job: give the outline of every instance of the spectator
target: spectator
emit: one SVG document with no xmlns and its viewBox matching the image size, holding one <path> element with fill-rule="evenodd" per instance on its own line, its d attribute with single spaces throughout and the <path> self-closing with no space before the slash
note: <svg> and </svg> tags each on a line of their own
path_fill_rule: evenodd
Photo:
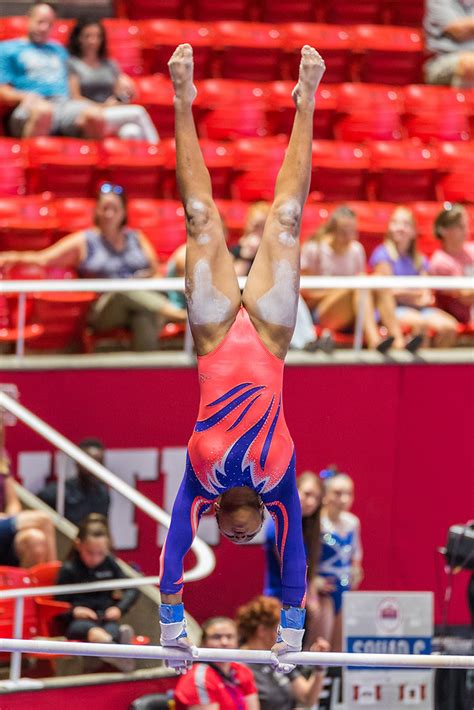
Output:
<svg viewBox="0 0 474 710">
<path fill-rule="evenodd" d="M 20 501 L 15 490 L 13 479 L 11 475 L 9 458 L 4 447 L 4 426 L 0 420 L 0 564 L 28 568 L 37 564 L 57 559 L 55 528 L 49 516 L 42 511 L 30 510 L 22 510 Z"/>
<path fill-rule="evenodd" d="M 317 581 L 316 583 L 320 598 L 320 613 L 317 625 L 317 633 L 329 642 L 334 651 L 341 651 L 342 641 L 341 613 L 343 591 L 356 590 L 363 579 L 362 560 L 363 555 L 360 534 L 360 520 L 350 512 L 354 498 L 354 485 L 352 480 L 346 473 L 338 473 L 326 479 L 323 506 L 321 517 L 321 553 Z"/>
<path fill-rule="evenodd" d="M 408 207 L 399 206 L 393 212 L 389 222 L 385 241 L 374 250 L 369 262 L 375 273 L 380 275 L 413 276 L 427 274 L 428 260 L 416 249 L 416 225 L 413 213 Z M 427 331 L 434 331 L 435 335 L 434 343 L 440 347 L 449 347 L 455 342 L 457 322 L 452 316 L 435 307 L 433 293 L 428 289 L 410 289 L 393 291 L 397 304 L 396 313 L 398 321 L 401 325 L 411 328 L 412 334 L 419 337 L 420 342 L 426 339 Z"/>
<path fill-rule="evenodd" d="M 66 619 L 67 626 L 65 634 L 68 639 L 100 643 L 131 643 L 133 636 L 133 629 L 127 624 L 120 624 L 121 619 L 137 600 L 139 590 L 132 588 L 121 591 L 95 591 L 84 594 L 62 594 L 56 598 L 70 603 L 72 608 Z M 59 573 L 57 585 L 65 585 L 98 582 L 123 579 L 125 576 L 111 552 L 111 542 L 107 522 L 104 516 L 93 513 L 86 517 L 79 526 L 79 531 L 68 558 L 64 563 Z M 117 659 L 109 660 L 122 671 L 134 670 L 134 659 Z"/>
<path fill-rule="evenodd" d="M 319 608 L 316 584 L 316 574 L 319 561 L 320 543 L 320 514 L 323 496 L 323 485 L 321 480 L 314 472 L 306 471 L 297 477 L 297 487 L 301 505 L 302 515 L 303 535 L 307 558 L 307 572 L 308 588 L 306 602 L 306 632 L 304 640 L 304 650 L 307 650 L 315 639 L 315 622 Z M 280 561 L 276 545 L 275 528 L 273 521 L 270 517 L 265 526 L 265 543 L 266 569 L 264 595 L 282 600 Z"/>
<path fill-rule="evenodd" d="M 252 204 L 248 210 L 243 233 L 237 244 L 230 249 L 234 259 L 234 264 L 237 276 L 247 276 L 253 263 L 256 254 L 261 241 L 266 221 L 270 208 L 270 204 L 264 201 L 259 201 Z"/>
<path fill-rule="evenodd" d="M 425 78 L 427 83 L 463 87 L 474 87 L 474 6 L 471 0 L 427 0 L 424 21 L 427 48 L 434 56 L 425 63 Z"/>
<path fill-rule="evenodd" d="M 133 99 L 136 93 L 134 81 L 121 71 L 115 61 L 108 58 L 105 29 L 99 20 L 80 19 L 73 28 L 68 45 L 70 55 L 69 64 L 69 82 L 71 97 L 76 100 L 87 99 L 101 108 L 102 126 L 103 135 L 117 135 L 124 138 L 145 140 L 156 145 L 159 141 L 158 134 L 148 112 L 140 105 L 128 105 Z"/>
<path fill-rule="evenodd" d="M 184 710 L 188 708 L 199 708 L 199 710 L 245 710 L 259 710 L 259 705 L 256 688 L 252 672 L 245 665 L 235 662 L 224 663 L 194 664 L 192 668 L 186 675 L 181 677 L 176 687 L 174 697 L 177 710 Z M 237 630 L 235 622 L 231 618 L 221 617 L 214 617 L 205 621 L 202 627 L 202 645 L 209 648 L 223 649 L 237 649 Z"/>
<path fill-rule="evenodd" d="M 49 38 L 56 15 L 54 9 L 48 3 L 39 3 L 31 6 L 29 11 L 28 36 L 24 38 L 9 40 L 0 43 L 0 101 L 15 105 L 9 120 L 9 129 L 12 135 L 18 137 L 28 137 L 52 134 L 93 138 L 98 136 L 98 123 L 101 114 L 92 103 L 82 100 L 71 100 L 69 92 L 67 68 L 68 53 L 63 46 Z"/>
<path fill-rule="evenodd" d="M 107 518 L 110 504 L 110 499 L 107 486 L 98 479 L 80 464 L 77 464 L 77 475 L 66 480 L 65 487 L 64 518 L 77 525 L 91 513 L 98 513 Z M 104 444 L 98 439 L 90 437 L 81 441 L 77 446 L 99 463 L 103 464 L 104 458 Z M 56 510 L 57 490 L 57 482 L 54 481 L 46 485 L 38 494 L 39 498 L 52 508 Z"/>
<path fill-rule="evenodd" d="M 435 236 L 441 241 L 441 248 L 434 252 L 429 264 L 429 274 L 436 276 L 474 276 L 474 242 L 468 241 L 469 229 L 468 215 L 466 210 L 461 204 L 454 204 L 443 209 L 437 216 L 434 223 Z M 461 290 L 436 291 L 436 300 L 438 307 L 449 313 L 461 323 L 467 324 L 474 321 L 473 307 L 474 303 L 474 288 Z"/>
<path fill-rule="evenodd" d="M 261 710 L 290 710 L 296 706 L 311 707 L 316 706 L 323 684 L 324 676 L 324 670 L 319 667 L 313 667 L 309 678 L 305 678 L 297 667 L 286 676 L 270 665 L 257 664 L 252 668 L 258 692 Z M 263 596 L 259 596 L 239 608 L 237 612 L 237 626 L 240 640 L 244 649 L 263 650 L 271 648 L 274 641 L 280 617 L 280 603 L 276 598 Z M 329 645 L 321 638 L 310 647 L 312 651 L 324 652 L 329 650 Z"/>
<path fill-rule="evenodd" d="M 306 275 L 345 276 L 353 276 L 366 273 L 366 257 L 363 247 L 357 239 L 357 222 L 355 213 L 348 206 L 340 206 L 334 210 L 329 219 L 302 247 L 302 273 Z M 395 303 L 391 294 L 386 290 L 368 293 L 364 303 L 364 333 L 368 347 L 384 353 L 393 345 L 398 349 L 405 348 L 405 342 L 395 315 Z M 359 308 L 360 294 L 359 290 L 343 289 L 313 289 L 303 291 L 303 296 L 313 313 L 314 320 L 324 328 L 343 330 L 353 327 Z M 376 320 L 375 308 L 377 308 L 381 321 L 389 335 L 384 339 L 380 336 Z"/>
<path fill-rule="evenodd" d="M 95 226 L 64 237 L 53 245 L 39 252 L 5 252 L 0 255 L 0 267 L 23 263 L 47 267 L 52 266 L 75 268 L 81 277 L 102 278 L 142 278 L 156 276 L 158 262 L 152 246 L 143 233 L 127 226 L 126 198 L 122 187 L 104 182 L 98 192 L 95 215 Z M 166 321 L 186 322 L 186 311 L 172 305 L 164 295 L 154 292 L 137 290 L 132 292 L 103 294 L 94 303 L 89 314 L 89 322 L 93 329 L 99 333 L 121 327 L 129 328 L 132 333 L 132 347 L 138 351 L 156 350 L 158 333 Z"/>
</svg>

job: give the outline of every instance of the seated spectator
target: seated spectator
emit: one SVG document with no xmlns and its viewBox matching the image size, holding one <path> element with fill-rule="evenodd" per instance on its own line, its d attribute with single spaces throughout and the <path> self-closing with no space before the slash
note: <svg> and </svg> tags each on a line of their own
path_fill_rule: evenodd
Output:
<svg viewBox="0 0 474 710">
<path fill-rule="evenodd" d="M 468 241 L 469 229 L 468 215 L 466 209 L 458 203 L 442 210 L 437 216 L 434 223 L 435 236 L 441 241 L 441 248 L 435 251 L 431 258 L 428 269 L 430 274 L 436 276 L 474 276 L 474 241 Z M 436 302 L 438 307 L 449 313 L 461 323 L 467 324 L 474 321 L 473 307 L 474 303 L 474 289 L 465 289 L 463 290 L 436 291 Z"/>
<path fill-rule="evenodd" d="M 393 212 L 389 222 L 385 241 L 375 249 L 370 258 L 369 263 L 375 274 L 384 275 L 409 276 L 426 275 L 428 267 L 427 259 L 416 249 L 416 225 L 413 211 L 400 205 Z M 397 290 L 393 292 L 397 304 L 396 315 L 399 323 L 410 328 L 414 336 L 418 335 L 421 340 L 426 340 L 428 331 L 435 331 L 434 344 L 439 347 L 450 347 L 456 339 L 457 322 L 453 317 L 434 306 L 434 295 L 430 289 L 407 290 Z"/>
<path fill-rule="evenodd" d="M 121 71 L 115 61 L 108 58 L 106 36 L 104 28 L 100 21 L 83 19 L 77 21 L 72 31 L 68 47 L 71 56 L 68 63 L 70 92 L 73 99 L 77 100 L 86 99 L 101 107 L 102 135 L 117 135 L 122 138 L 145 140 L 156 145 L 159 141 L 158 133 L 147 111 L 140 105 L 128 105 L 133 99 L 136 92 L 133 80 Z"/>
<path fill-rule="evenodd" d="M 84 594 L 73 594 L 69 593 L 58 595 L 57 599 L 68 602 L 73 606 L 67 615 L 65 636 L 69 639 L 99 643 L 131 643 L 134 635 L 131 626 L 119 622 L 136 601 L 139 593 L 137 589 L 131 588 L 120 591 L 119 583 L 116 591 L 95 591 Z M 99 514 L 90 514 L 80 524 L 78 534 L 68 558 L 60 569 L 57 585 L 66 585 L 99 582 L 126 578 L 111 551 L 111 542 L 106 519 Z M 134 659 L 110 659 L 108 661 L 124 671 L 134 670 Z"/>
<path fill-rule="evenodd" d="M 56 534 L 54 526 L 48 515 L 42 511 L 32 510 L 22 510 L 21 504 L 15 490 L 13 479 L 11 475 L 9 459 L 3 444 L 4 434 L 4 428 L 0 421 L 0 564 L 28 568 L 37 564 L 57 560 L 56 539 Z"/>
<path fill-rule="evenodd" d="M 432 84 L 449 85 L 459 87 L 474 87 L 474 6 L 471 0 L 427 0 L 426 5 L 424 23 L 427 48 L 434 56 L 425 63 L 425 78 L 427 83 Z"/>
<path fill-rule="evenodd" d="M 122 187 L 104 182 L 98 192 L 95 215 L 95 226 L 64 237 L 50 247 L 37 252 L 0 252 L 0 267 L 21 263 L 48 267 L 55 266 L 77 269 L 79 276 L 93 278 L 143 278 L 156 276 L 158 264 L 153 247 L 143 233 L 127 226 L 126 198 Z M 92 328 L 99 333 L 122 327 L 131 329 L 133 349 L 139 351 L 156 350 L 159 332 L 166 321 L 186 322 L 186 311 L 171 304 L 165 296 L 159 293 L 138 290 L 133 292 L 103 294 L 93 303 L 88 319 Z"/>
<path fill-rule="evenodd" d="M 306 471 L 297 477 L 297 487 L 301 505 L 303 533 L 306 552 L 308 588 L 306 602 L 306 618 L 303 650 L 308 650 L 315 638 L 314 625 L 319 609 L 317 590 L 315 584 L 319 560 L 320 542 L 320 514 L 324 490 L 322 481 L 316 474 L 310 471 Z M 276 544 L 275 527 L 272 519 L 268 518 L 265 527 L 265 551 L 266 563 L 264 595 L 278 598 L 281 602 L 282 596 L 280 561 Z"/>
<path fill-rule="evenodd" d="M 69 91 L 67 66 L 68 54 L 62 45 L 50 39 L 51 32 L 56 15 L 54 10 L 48 3 L 39 3 L 31 6 L 29 13 L 28 37 L 0 42 L 0 101 L 12 104 L 14 108 L 9 119 L 9 130 L 14 137 L 28 137 L 52 134 L 68 136 L 98 137 L 98 128 L 99 112 L 91 102 L 82 100 L 72 100 Z"/>
<path fill-rule="evenodd" d="M 255 664 L 252 668 L 258 692 L 261 710 L 292 710 L 295 706 L 302 707 L 316 707 L 323 684 L 324 676 L 324 670 L 319 667 L 313 667 L 309 677 L 305 678 L 297 667 L 286 676 L 270 665 Z M 271 597 L 259 596 L 238 609 L 236 618 L 241 648 L 255 650 L 264 650 L 272 647 L 280 618 L 280 602 L 275 598 Z M 311 651 L 325 652 L 329 650 L 329 644 L 321 638 L 311 646 Z"/>
<path fill-rule="evenodd" d="M 337 652 L 342 651 L 342 596 L 345 591 L 357 590 L 363 578 L 362 561 L 363 554 L 360 533 L 360 520 L 350 512 L 354 499 L 354 485 L 352 480 L 346 473 L 337 473 L 325 479 L 325 493 L 321 515 L 321 551 L 316 584 L 320 598 L 320 612 L 316 625 L 317 633 L 331 644 L 332 649 Z"/>
<path fill-rule="evenodd" d="M 255 684 L 252 671 L 242 664 L 234 662 L 224 663 L 195 663 L 187 674 L 181 677 L 176 687 L 174 697 L 176 710 L 182 710 L 194 708 L 201 710 L 258 710 L 259 706 Z M 204 622 L 202 629 L 203 633 L 201 643 L 204 647 L 220 649 L 237 649 L 237 630 L 235 622 L 231 618 L 221 617 L 214 617 Z"/>
<path fill-rule="evenodd" d="M 366 272 L 366 257 L 364 249 L 357 238 L 357 222 L 355 213 L 348 206 L 340 206 L 334 210 L 329 219 L 302 247 L 302 274 L 307 275 L 336 276 L 355 276 Z M 364 301 L 364 334 L 368 347 L 384 353 L 393 345 L 398 349 L 405 348 L 405 342 L 395 315 L 395 301 L 388 290 L 370 291 Z M 343 330 L 353 328 L 359 308 L 360 294 L 359 290 L 341 289 L 313 289 L 303 291 L 303 297 L 313 313 L 314 320 L 324 328 Z M 376 307 L 381 321 L 389 334 L 384 340 L 379 333 L 376 317 Z"/>
<path fill-rule="evenodd" d="M 270 210 L 270 204 L 263 201 L 252 203 L 248 210 L 243 233 L 237 244 L 230 249 L 234 259 L 234 265 L 237 276 L 247 276 L 253 263 L 256 254 L 263 235 L 266 220 Z"/>
<path fill-rule="evenodd" d="M 110 498 L 107 486 L 80 464 L 76 464 L 77 470 L 77 476 L 66 479 L 65 486 L 64 517 L 74 524 L 77 525 L 91 513 L 98 513 L 107 518 L 110 504 Z M 98 462 L 103 464 L 104 458 L 104 445 L 100 440 L 91 437 L 81 441 L 78 445 L 83 451 Z M 56 510 L 57 490 L 57 481 L 48 484 L 38 493 L 38 497 L 52 508 Z"/>
</svg>

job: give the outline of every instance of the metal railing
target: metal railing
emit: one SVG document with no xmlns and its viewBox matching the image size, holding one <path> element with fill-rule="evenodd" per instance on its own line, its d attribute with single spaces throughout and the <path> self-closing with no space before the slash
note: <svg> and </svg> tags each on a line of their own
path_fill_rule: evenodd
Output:
<svg viewBox="0 0 474 710">
<path fill-rule="evenodd" d="M 10 294 L 19 293 L 17 355 L 21 357 L 24 353 L 24 332 L 26 316 L 26 294 L 71 292 L 79 293 L 84 292 L 105 293 L 138 291 L 184 291 L 184 278 L 152 278 L 150 279 L 81 279 L 63 280 L 59 279 L 31 280 L 0 280 L 0 293 Z M 362 291 L 355 327 L 354 350 L 362 349 L 365 300 L 367 292 L 371 290 L 390 289 L 396 290 L 414 289 L 453 290 L 474 289 L 474 276 L 457 277 L 443 276 L 371 276 L 305 276 L 301 278 L 301 289 L 348 289 Z M 246 278 L 242 276 L 239 280 L 240 288 L 244 287 Z"/>
</svg>

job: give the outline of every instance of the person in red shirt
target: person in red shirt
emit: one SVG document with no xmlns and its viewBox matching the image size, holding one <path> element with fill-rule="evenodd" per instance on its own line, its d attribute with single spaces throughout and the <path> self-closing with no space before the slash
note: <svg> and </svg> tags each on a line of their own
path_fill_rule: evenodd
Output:
<svg viewBox="0 0 474 710">
<path fill-rule="evenodd" d="M 228 663 L 195 663 L 190 671 L 185 675 L 181 677 L 176 687 L 174 697 L 176 710 L 185 710 L 189 708 L 196 710 L 259 710 L 259 701 L 252 671 L 244 665 L 236 662 Z M 202 647 L 236 649 L 238 643 L 236 623 L 231 619 L 224 617 L 214 617 L 203 623 Z"/>
<path fill-rule="evenodd" d="M 429 273 L 434 276 L 474 276 L 474 242 L 468 241 L 469 235 L 469 222 L 467 210 L 461 204 L 455 204 L 447 208 L 443 209 L 436 218 L 434 224 L 435 234 L 441 242 L 441 248 L 436 251 L 431 258 L 429 265 Z M 438 307 L 451 314 L 461 323 L 468 323 L 474 319 L 474 289 L 465 289 L 462 290 L 436 291 L 436 299 Z"/>
</svg>

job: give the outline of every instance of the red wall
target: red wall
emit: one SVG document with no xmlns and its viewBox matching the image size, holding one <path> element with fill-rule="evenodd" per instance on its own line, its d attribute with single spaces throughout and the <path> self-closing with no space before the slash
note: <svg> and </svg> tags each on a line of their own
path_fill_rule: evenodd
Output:
<svg viewBox="0 0 474 710">
<path fill-rule="evenodd" d="M 437 619 L 440 615 L 441 592 L 444 586 L 441 557 L 434 551 L 445 542 L 448 526 L 474 518 L 474 490 L 472 432 L 473 368 L 468 365 L 419 365 L 287 367 L 285 390 L 285 413 L 296 444 L 298 470 L 309 468 L 317 471 L 333 461 L 354 477 L 356 484 L 355 512 L 361 517 L 365 564 L 364 590 L 435 590 Z M 119 370 L 7 373 L 3 380 L 18 384 L 22 403 L 74 441 L 86 435 L 99 435 L 109 448 L 184 446 L 194 423 L 198 394 L 196 373 L 192 369 Z M 187 607 L 199 620 L 217 613 L 233 613 L 236 606 L 262 590 L 263 558 L 261 547 L 237 547 L 224 540 L 216 549 L 217 567 L 211 578 L 189 585 L 186 594 Z M 156 535 L 154 524 L 139 513 L 140 541 L 138 550 L 125 552 L 122 557 L 138 563 L 146 573 L 157 574 L 159 552 L 153 548 Z M 17 452 L 48 449 L 48 445 L 22 424 L 8 431 L 8 447 L 15 461 Z M 465 623 L 468 619 L 466 593 L 467 573 L 455 577 L 455 589 L 448 620 L 452 623 Z M 139 482 L 141 491 L 161 503 L 161 482 Z"/>
</svg>

